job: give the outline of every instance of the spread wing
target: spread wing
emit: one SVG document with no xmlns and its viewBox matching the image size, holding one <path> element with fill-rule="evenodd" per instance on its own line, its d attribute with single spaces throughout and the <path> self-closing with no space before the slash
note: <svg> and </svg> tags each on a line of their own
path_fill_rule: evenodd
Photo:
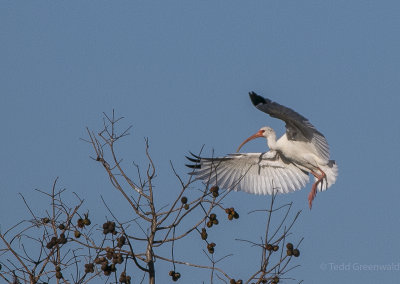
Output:
<svg viewBox="0 0 400 284">
<path fill-rule="evenodd" d="M 292 163 L 285 161 L 275 150 L 263 153 L 230 154 L 224 157 L 216 158 L 204 158 L 193 155 L 193 158 L 186 157 L 196 164 L 187 166 L 194 169 L 192 173 L 197 180 L 201 180 L 210 185 L 217 185 L 222 188 L 230 190 L 242 191 L 255 194 L 288 193 L 299 189 L 305 186 L 309 179 L 308 173 L 304 172 Z"/>
<path fill-rule="evenodd" d="M 325 160 L 329 160 L 329 146 L 324 135 L 317 130 L 308 120 L 308 119 L 291 109 L 270 100 L 262 97 L 253 92 L 249 93 L 252 102 L 255 107 L 260 110 L 268 114 L 273 117 L 283 120 L 286 124 L 286 135 L 289 140 L 306 141 L 312 143 L 320 156 Z"/>
</svg>

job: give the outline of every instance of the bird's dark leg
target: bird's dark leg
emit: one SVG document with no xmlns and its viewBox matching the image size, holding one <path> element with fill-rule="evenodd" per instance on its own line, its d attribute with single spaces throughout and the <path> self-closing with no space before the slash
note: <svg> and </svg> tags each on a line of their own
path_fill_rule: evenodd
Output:
<svg viewBox="0 0 400 284">
<path fill-rule="evenodd" d="M 317 180 L 312 186 L 312 188 L 308 196 L 309 206 L 309 207 L 311 211 L 313 201 L 316 196 L 317 192 L 317 187 L 318 183 L 322 182 L 322 181 L 326 176 L 326 175 L 322 170 L 318 168 L 318 170 L 323 174 L 319 175 L 313 171 L 310 172 L 317 178 Z"/>
</svg>

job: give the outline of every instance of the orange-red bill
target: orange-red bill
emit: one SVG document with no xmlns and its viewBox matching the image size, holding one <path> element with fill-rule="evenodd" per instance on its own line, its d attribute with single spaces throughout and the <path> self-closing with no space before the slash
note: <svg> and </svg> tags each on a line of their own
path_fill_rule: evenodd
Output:
<svg viewBox="0 0 400 284">
<path fill-rule="evenodd" d="M 248 138 L 243 142 L 241 143 L 236 152 L 239 152 L 243 145 L 244 145 L 248 142 L 254 139 L 258 138 L 263 137 L 264 131 L 265 130 L 260 130 L 255 134 L 253 135 Z"/>
</svg>

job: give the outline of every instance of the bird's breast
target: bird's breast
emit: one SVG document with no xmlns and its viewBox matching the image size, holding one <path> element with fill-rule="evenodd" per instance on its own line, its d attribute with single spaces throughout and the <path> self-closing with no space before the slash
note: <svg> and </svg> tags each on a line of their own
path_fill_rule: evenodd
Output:
<svg viewBox="0 0 400 284">
<path fill-rule="evenodd" d="M 318 157 L 315 152 L 315 150 L 311 143 L 300 141 L 283 139 L 279 139 L 277 145 L 279 150 L 286 159 L 296 164 L 301 165 L 309 169 L 312 169 L 318 167 Z"/>
</svg>

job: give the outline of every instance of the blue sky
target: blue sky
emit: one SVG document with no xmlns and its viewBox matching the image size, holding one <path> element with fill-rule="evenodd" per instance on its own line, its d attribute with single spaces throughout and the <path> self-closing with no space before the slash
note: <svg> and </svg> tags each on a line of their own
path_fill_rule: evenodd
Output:
<svg viewBox="0 0 400 284">
<path fill-rule="evenodd" d="M 189 151 L 198 151 L 204 143 L 206 153 L 214 149 L 217 156 L 233 152 L 243 140 L 262 126 L 269 125 L 282 135 L 284 124 L 261 113 L 252 106 L 247 93 L 253 91 L 293 108 L 305 116 L 326 136 L 331 147 L 331 156 L 340 165 L 338 182 L 328 191 L 318 195 L 311 213 L 307 207 L 307 195 L 310 187 L 289 195 L 279 197 L 281 203 L 293 201 L 296 208 L 304 211 L 295 227 L 295 233 L 304 237 L 299 268 L 291 276 L 309 283 L 393 283 L 399 279 L 400 271 L 359 271 L 354 264 L 400 264 L 399 189 L 397 178 L 400 172 L 399 159 L 400 124 L 397 113 L 400 102 L 400 17 L 400 3 L 395 1 L 100 1 L 93 3 L 86 1 L 3 1 L 0 5 L 0 119 L 3 131 L 0 152 L 0 223 L 3 230 L 16 220 L 28 216 L 17 193 L 21 193 L 40 206 L 49 205 L 32 192 L 34 188 L 49 189 L 55 177 L 60 176 L 60 185 L 78 193 L 101 222 L 104 214 L 99 196 L 115 196 L 103 170 L 88 157 L 92 154 L 90 147 L 78 138 L 85 137 L 85 127 L 100 129 L 102 112 L 110 113 L 112 109 L 125 118 L 124 126 L 133 125 L 132 134 L 121 144 L 120 153 L 126 160 L 144 164 L 144 137 L 149 137 L 151 152 L 158 169 L 158 181 L 161 199 L 177 190 L 178 184 L 169 166 L 170 159 L 182 175 L 186 173 L 184 156 Z M 263 219 L 244 212 L 264 208 L 270 198 L 234 192 L 229 199 L 242 213 L 237 226 L 230 229 L 239 235 L 256 240 L 264 233 L 253 231 Z M 249 275 L 249 263 L 242 261 L 227 263 L 242 275 Z M 265 141 L 260 140 L 247 144 L 245 150 L 252 152 L 266 151 Z M 245 254 L 247 249 L 243 243 L 234 243 L 236 255 Z M 352 264 L 350 270 L 334 270 L 333 265 Z M 116 207 L 123 200 L 116 198 Z"/>
</svg>

